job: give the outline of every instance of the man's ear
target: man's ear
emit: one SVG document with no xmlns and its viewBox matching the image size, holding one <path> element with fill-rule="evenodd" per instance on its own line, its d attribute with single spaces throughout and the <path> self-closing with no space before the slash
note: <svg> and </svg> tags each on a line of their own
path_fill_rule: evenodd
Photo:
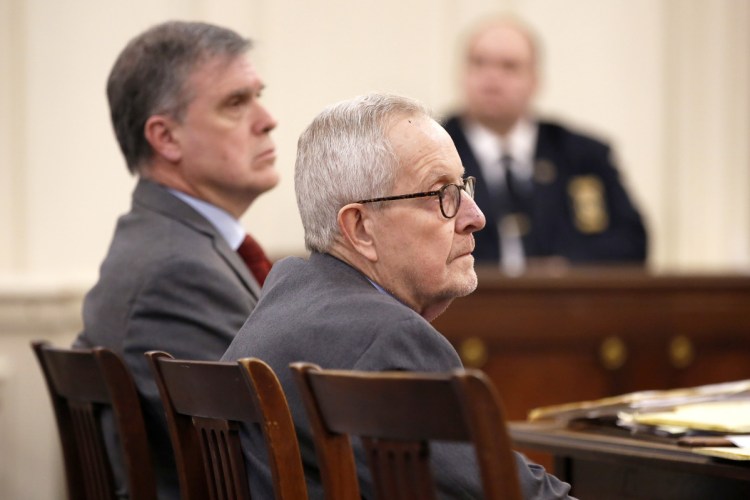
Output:
<svg viewBox="0 0 750 500">
<path fill-rule="evenodd" d="M 373 222 L 370 211 L 365 210 L 362 204 L 352 203 L 343 207 L 339 210 L 337 220 L 341 233 L 352 249 L 368 260 L 375 262 L 378 260 L 377 250 L 375 246 L 375 239 L 373 233 Z"/>
<path fill-rule="evenodd" d="M 179 161 L 182 157 L 182 153 L 179 141 L 175 133 L 177 123 L 172 119 L 163 115 L 152 115 L 147 121 L 144 128 L 144 132 L 145 136 L 155 153 L 174 163 Z"/>
</svg>

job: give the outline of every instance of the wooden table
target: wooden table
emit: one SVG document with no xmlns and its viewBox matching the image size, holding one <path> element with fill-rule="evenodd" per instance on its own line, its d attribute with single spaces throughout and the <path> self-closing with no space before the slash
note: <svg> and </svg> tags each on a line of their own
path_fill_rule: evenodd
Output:
<svg viewBox="0 0 750 500">
<path fill-rule="evenodd" d="M 715 459 L 696 454 L 665 439 L 651 440 L 635 438 L 620 430 L 568 429 L 555 424 L 514 422 L 508 428 L 518 450 L 530 449 L 551 453 L 554 458 L 554 474 L 573 486 L 572 494 L 582 499 L 663 499 L 690 500 L 721 499 L 750 499 L 750 463 Z"/>
</svg>

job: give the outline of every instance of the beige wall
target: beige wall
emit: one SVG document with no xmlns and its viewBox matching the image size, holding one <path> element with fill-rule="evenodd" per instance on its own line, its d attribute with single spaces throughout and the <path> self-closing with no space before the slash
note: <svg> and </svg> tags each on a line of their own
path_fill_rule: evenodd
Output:
<svg viewBox="0 0 750 500">
<path fill-rule="evenodd" d="M 52 408 L 40 371 L 30 345 L 33 340 L 47 340 L 56 345 L 69 345 L 80 326 L 81 289 L 55 286 L 36 281 L 0 279 L 0 498 L 18 500 L 61 500 L 65 498 L 65 487 L 59 438 L 54 422 Z"/>
<path fill-rule="evenodd" d="M 372 90 L 392 91 L 419 97 L 441 114 L 456 103 L 456 39 L 469 23 L 501 7 L 524 16 L 542 36 L 545 50 L 544 83 L 538 106 L 541 113 L 561 118 L 611 141 L 616 148 L 624 176 L 646 216 L 652 235 L 652 266 L 711 269 L 750 264 L 750 222 L 748 164 L 750 61 L 750 2 L 730 0 L 578 0 L 558 3 L 541 0 L 492 1 L 430 0 L 394 1 L 193 0 L 110 2 L 93 1 L 2 0 L 0 68 L 0 103 L 5 111 L 0 119 L 0 216 L 0 271 L 41 274 L 59 279 L 93 280 L 111 235 L 116 216 L 128 208 L 133 179 L 128 176 L 111 131 L 103 89 L 106 75 L 118 51 L 133 34 L 156 22 L 169 18 L 203 19 L 228 25 L 258 40 L 253 56 L 269 85 L 264 98 L 281 123 L 274 135 L 279 146 L 280 186 L 254 204 L 243 221 L 276 256 L 303 252 L 301 227 L 294 202 L 292 176 L 296 137 L 315 114 L 330 102 Z"/>
<path fill-rule="evenodd" d="M 664 93 L 665 114 L 669 128 L 665 143 L 664 175 L 671 182 L 663 188 L 661 199 L 666 223 L 664 227 L 664 252 L 673 263 L 688 267 L 721 264 L 747 269 L 750 258 L 748 235 L 750 228 L 750 2 L 726 0 L 716 2 L 693 0 L 686 5 L 679 0 L 669 0 L 671 17 L 667 26 L 665 52 L 669 55 Z"/>
</svg>

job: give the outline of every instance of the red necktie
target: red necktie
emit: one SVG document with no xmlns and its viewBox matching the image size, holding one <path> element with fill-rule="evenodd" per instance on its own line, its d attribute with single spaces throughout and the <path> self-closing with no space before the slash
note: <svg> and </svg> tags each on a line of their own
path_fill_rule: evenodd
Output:
<svg viewBox="0 0 750 500">
<path fill-rule="evenodd" d="M 261 247 L 250 235 L 246 235 L 243 241 L 237 251 L 259 284 L 262 286 L 271 268 L 272 264 Z"/>
</svg>

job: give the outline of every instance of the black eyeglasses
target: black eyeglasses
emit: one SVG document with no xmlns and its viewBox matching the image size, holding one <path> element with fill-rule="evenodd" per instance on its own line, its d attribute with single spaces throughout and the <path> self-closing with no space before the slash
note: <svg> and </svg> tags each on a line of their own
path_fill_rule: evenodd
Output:
<svg viewBox="0 0 750 500">
<path fill-rule="evenodd" d="M 461 197 L 461 191 L 464 191 L 469 197 L 473 199 L 474 195 L 476 179 L 470 176 L 465 178 L 462 185 L 454 184 L 447 184 L 442 186 L 439 190 L 408 194 L 362 200 L 356 202 L 362 204 L 386 201 L 390 201 L 423 197 L 438 196 L 442 215 L 449 219 L 456 216 L 460 207 Z"/>
</svg>

